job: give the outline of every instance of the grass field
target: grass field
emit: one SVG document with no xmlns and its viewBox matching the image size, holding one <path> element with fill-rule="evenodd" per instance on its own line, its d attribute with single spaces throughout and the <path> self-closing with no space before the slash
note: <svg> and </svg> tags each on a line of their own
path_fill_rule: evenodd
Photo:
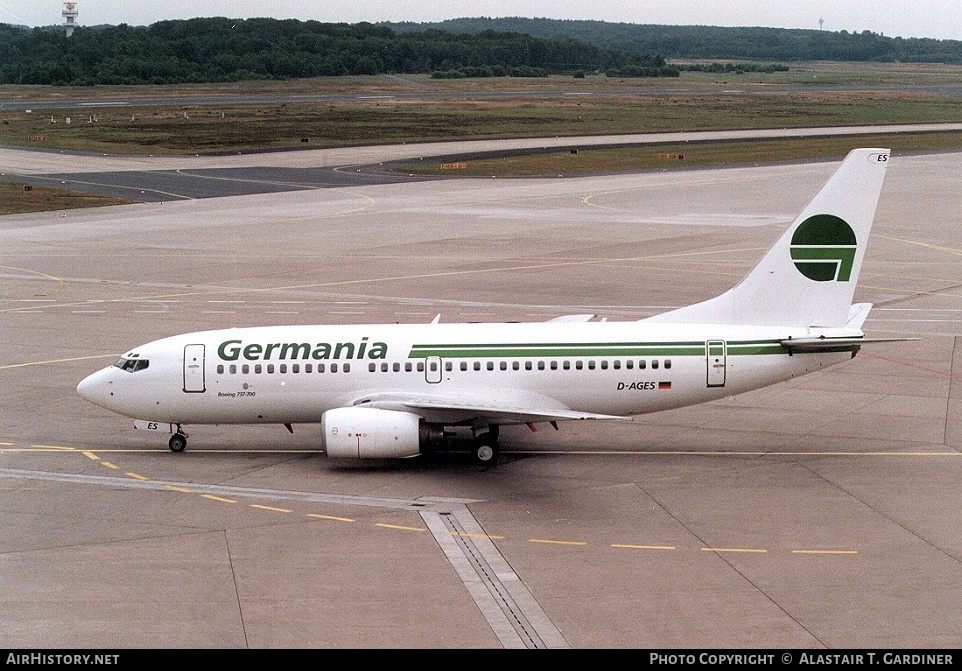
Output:
<svg viewBox="0 0 962 671">
<path fill-rule="evenodd" d="M 413 174 L 485 177 L 498 176 L 566 176 L 630 172 L 644 170 L 670 170 L 725 165 L 752 165 L 790 161 L 843 158 L 851 149 L 867 146 L 891 148 L 894 152 L 962 151 L 962 132 L 914 134 L 870 134 L 855 136 L 811 138 L 719 141 L 608 148 L 603 147 L 561 150 L 530 155 L 507 156 L 484 159 L 461 159 L 456 156 L 445 157 L 444 162 L 423 161 L 398 164 L 391 168 L 397 172 Z"/>
<path fill-rule="evenodd" d="M 36 185 L 27 185 L 13 181 L 0 180 L 0 215 L 106 206 L 133 202 L 100 195 Z"/>
<path fill-rule="evenodd" d="M 166 109 L 159 107 L 96 107 L 40 113 L 0 111 L 0 144 L 119 154 L 169 154 L 246 152 L 453 140 L 471 140 L 522 137 L 565 137 L 652 132 L 783 127 L 805 127 L 962 121 L 962 98 L 892 94 L 828 94 L 820 93 L 695 96 L 668 95 L 638 98 L 599 95 L 570 101 L 554 98 L 515 100 L 409 101 L 354 103 L 226 104 Z"/>
<path fill-rule="evenodd" d="M 679 79 L 610 79 L 605 76 L 455 80 L 432 80 L 426 76 L 327 78 L 283 82 L 165 87 L 0 87 L 0 101 L 83 100 L 84 106 L 47 111 L 0 110 L 0 144 L 123 154 L 167 154 L 244 152 L 431 141 L 528 137 L 571 137 L 583 135 L 695 130 L 946 122 L 962 120 L 962 95 L 943 95 L 906 88 L 923 86 L 962 87 L 962 66 L 933 66 L 812 64 L 783 73 L 716 76 L 703 73 L 684 73 Z M 210 98 L 206 104 L 117 106 L 117 101 L 165 98 Z M 281 97 L 277 101 L 239 104 L 224 99 L 237 95 Z M 313 100 L 299 100 L 294 96 L 315 96 Z"/>
</svg>

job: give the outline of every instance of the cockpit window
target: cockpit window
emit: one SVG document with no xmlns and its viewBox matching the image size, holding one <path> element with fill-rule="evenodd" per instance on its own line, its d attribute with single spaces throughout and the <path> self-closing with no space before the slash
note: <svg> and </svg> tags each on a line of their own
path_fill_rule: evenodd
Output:
<svg viewBox="0 0 962 671">
<path fill-rule="evenodd" d="M 144 359 L 120 357 L 113 365 L 127 372 L 131 372 L 131 373 L 146 369 L 149 365 L 149 360 Z"/>
</svg>

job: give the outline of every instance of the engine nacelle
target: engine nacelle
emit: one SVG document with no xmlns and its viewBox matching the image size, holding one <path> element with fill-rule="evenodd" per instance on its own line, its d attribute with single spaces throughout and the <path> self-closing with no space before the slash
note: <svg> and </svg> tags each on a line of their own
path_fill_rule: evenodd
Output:
<svg viewBox="0 0 962 671">
<path fill-rule="evenodd" d="M 421 417 L 413 413 L 375 408 L 345 407 L 326 411 L 321 417 L 322 443 L 328 456 L 334 458 L 404 458 L 416 456 L 421 453 L 422 440 L 426 439 L 427 431 Z"/>
</svg>

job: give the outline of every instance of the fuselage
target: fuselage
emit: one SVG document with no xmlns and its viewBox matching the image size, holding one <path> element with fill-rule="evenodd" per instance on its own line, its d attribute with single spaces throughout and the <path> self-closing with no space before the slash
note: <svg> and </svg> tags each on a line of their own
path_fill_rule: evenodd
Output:
<svg viewBox="0 0 962 671">
<path fill-rule="evenodd" d="M 371 403 L 403 405 L 412 398 L 434 400 L 448 408 L 420 412 L 428 421 L 452 426 L 476 420 L 476 407 L 572 410 L 609 415 L 630 416 L 701 403 L 790 379 L 851 359 L 858 346 L 840 347 L 839 351 L 791 353 L 779 343 L 789 337 L 812 337 L 813 329 L 775 327 L 626 322 L 310 326 L 263 327 L 195 332 L 154 341 L 127 352 L 116 364 L 88 376 L 77 388 L 82 397 L 117 413 L 142 420 L 180 424 L 314 423 L 329 409 Z M 832 329 L 831 335 L 861 336 L 859 329 Z"/>
</svg>

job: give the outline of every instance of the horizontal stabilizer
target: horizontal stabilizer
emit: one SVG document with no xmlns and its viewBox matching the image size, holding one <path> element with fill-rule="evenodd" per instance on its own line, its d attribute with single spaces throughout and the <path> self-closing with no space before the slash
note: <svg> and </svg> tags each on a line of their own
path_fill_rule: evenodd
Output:
<svg viewBox="0 0 962 671">
<path fill-rule="evenodd" d="M 918 338 L 872 338 L 850 337 L 833 338 L 825 337 L 816 337 L 812 338 L 791 338 L 783 340 L 779 343 L 789 351 L 812 352 L 819 352 L 832 351 L 867 344 L 911 341 L 918 340 Z"/>
</svg>

